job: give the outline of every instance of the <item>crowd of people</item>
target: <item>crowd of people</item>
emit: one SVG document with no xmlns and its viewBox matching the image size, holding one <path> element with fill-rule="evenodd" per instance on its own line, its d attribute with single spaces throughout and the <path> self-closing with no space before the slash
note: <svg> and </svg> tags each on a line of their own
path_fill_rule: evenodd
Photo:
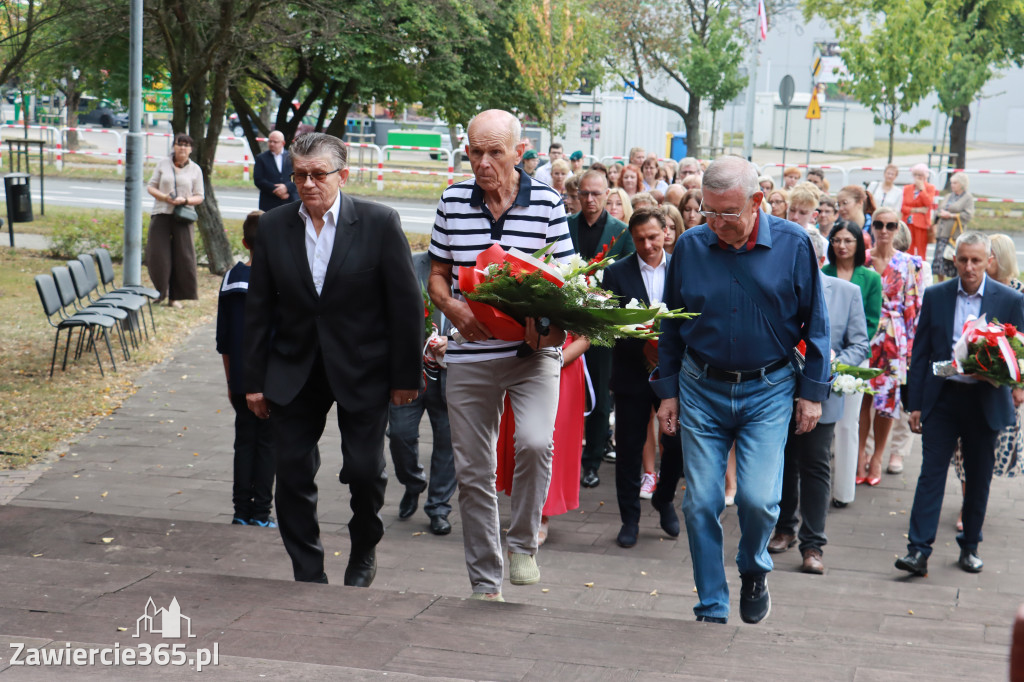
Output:
<svg viewBox="0 0 1024 682">
<path fill-rule="evenodd" d="M 473 599 L 502 602 L 506 563 L 511 584 L 528 585 L 540 581 L 539 547 L 559 540 L 558 516 L 579 507 L 580 488 L 601 486 L 601 465 L 611 463 L 621 525 L 615 541 L 626 549 L 641 541 L 642 500 L 650 500 L 662 531 L 673 538 L 682 532 L 675 496 L 686 478 L 681 504 L 698 594 L 697 620 L 724 624 L 730 613 L 720 516 L 733 503 L 739 516 L 740 617 L 758 623 L 771 611 L 767 579 L 775 555 L 799 544 L 804 573 L 825 572 L 826 514 L 854 503 L 858 488 L 901 473 L 918 435 L 923 433 L 923 460 L 910 522 L 908 553 L 895 567 L 925 576 L 950 461 L 963 484 L 963 513 L 958 525 L 961 569 L 981 571 L 978 549 L 991 476 L 1022 473 L 1021 391 L 1000 389 L 967 377 L 946 381 L 931 375 L 931 362 L 946 359 L 969 313 L 1024 325 L 1024 306 L 1012 239 L 967 231 L 974 205 L 966 175 L 954 174 L 949 195 L 940 199 L 924 165 L 911 168 L 912 181 L 900 188 L 895 165 L 876 183 L 831 189 L 821 169 L 785 168 L 780 186 L 739 157 L 671 162 L 635 147 L 621 163 L 583 165 L 583 155 L 552 143 L 546 164 L 530 149 L 513 114 L 490 109 L 469 123 L 466 152 L 475 176 L 443 191 L 428 252 L 411 258 L 395 211 L 342 193 L 348 172 L 345 146 L 329 135 L 305 134 L 266 162 L 268 208 L 245 222 L 252 263 L 225 278 L 218 335 L 241 432 L 269 419 L 277 474 L 277 521 L 298 581 L 327 582 L 316 514 L 318 445 L 329 407 L 337 403 L 343 463 L 339 479 L 352 488 L 351 552 L 344 583 L 368 587 L 376 572 L 375 548 L 383 535 L 384 431 L 403 493 L 398 517 L 410 519 L 426 491 L 430 532 L 447 535 L 456 490 Z M 493 244 L 530 252 L 547 246 L 555 260 L 612 256 L 601 285 L 619 298 L 701 313 L 692 320 L 665 319 L 658 344 L 624 338 L 612 350 L 527 317 L 522 340 L 501 340 L 473 313 L 459 287 L 459 272 Z M 236 523 L 270 524 L 265 453 L 250 469 L 236 467 Z M 831 389 L 832 361 L 877 369 L 870 394 L 838 395 Z M 429 472 L 419 462 L 418 431 L 427 411 L 434 435 Z M 498 499 L 501 490 L 512 497 L 504 549 Z M 357 303 L 348 295 L 354 285 L 368 294 Z M 931 240 L 937 240 L 931 264 L 924 259 Z M 235 447 L 257 447 L 241 437 Z"/>
</svg>

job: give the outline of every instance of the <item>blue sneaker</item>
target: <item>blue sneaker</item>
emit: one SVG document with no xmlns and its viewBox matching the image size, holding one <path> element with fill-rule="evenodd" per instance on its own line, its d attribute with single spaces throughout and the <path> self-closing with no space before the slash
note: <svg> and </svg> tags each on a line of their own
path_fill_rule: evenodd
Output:
<svg viewBox="0 0 1024 682">
<path fill-rule="evenodd" d="M 261 527 L 270 528 L 276 528 L 278 527 L 276 523 L 272 517 L 268 517 L 268 520 L 263 521 L 256 519 L 250 519 L 249 524 Z"/>
<path fill-rule="evenodd" d="M 246 520 L 235 516 L 232 521 L 232 525 L 240 525 L 247 526 L 251 524 L 251 520 Z"/>
</svg>

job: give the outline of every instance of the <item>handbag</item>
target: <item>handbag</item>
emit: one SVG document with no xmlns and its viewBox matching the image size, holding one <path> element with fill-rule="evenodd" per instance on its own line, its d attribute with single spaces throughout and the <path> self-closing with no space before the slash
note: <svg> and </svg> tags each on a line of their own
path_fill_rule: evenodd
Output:
<svg viewBox="0 0 1024 682">
<path fill-rule="evenodd" d="M 173 215 L 178 221 L 186 223 L 196 222 L 198 219 L 198 214 L 194 206 L 186 204 L 182 205 L 175 205 L 173 211 Z M 174 191 L 171 195 L 172 199 L 177 196 L 176 189 L 177 189 L 176 172 L 172 162 L 172 172 L 174 179 Z"/>
<path fill-rule="evenodd" d="M 955 261 L 956 249 L 956 239 L 958 235 L 963 233 L 963 225 L 959 214 L 956 214 L 954 224 L 943 250 L 942 257 L 944 260 L 952 262 Z"/>
<path fill-rule="evenodd" d="M 189 223 L 198 221 L 198 213 L 194 207 L 186 204 L 187 205 L 178 205 L 174 207 L 173 214 L 175 218 L 182 222 Z"/>
</svg>

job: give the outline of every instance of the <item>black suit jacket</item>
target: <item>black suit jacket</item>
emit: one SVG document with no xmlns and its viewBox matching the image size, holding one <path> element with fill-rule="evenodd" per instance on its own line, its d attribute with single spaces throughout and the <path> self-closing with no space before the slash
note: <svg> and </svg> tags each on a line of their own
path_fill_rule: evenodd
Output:
<svg viewBox="0 0 1024 682">
<path fill-rule="evenodd" d="M 259 209 L 266 211 L 297 201 L 299 199 L 296 187 L 290 178 L 292 171 L 292 164 L 289 152 L 285 149 L 282 160 L 282 170 L 278 171 L 272 152 L 268 150 L 258 155 L 254 162 L 254 183 L 260 191 Z M 275 184 L 285 184 L 288 189 L 289 195 L 288 199 L 282 199 L 273 193 Z"/>
<path fill-rule="evenodd" d="M 387 206 L 342 195 L 336 236 L 321 295 L 317 295 L 305 250 L 305 226 L 297 202 L 273 210 L 261 216 L 247 298 L 245 331 L 246 393 L 262 392 L 271 403 L 288 404 L 296 397 L 308 378 L 317 352 L 321 350 L 325 372 L 335 400 L 346 410 L 360 410 L 375 406 L 385 407 L 392 389 L 417 389 L 420 383 L 423 330 L 423 301 L 413 268 L 410 250 L 397 213 Z"/>
<path fill-rule="evenodd" d="M 920 411 L 924 422 L 939 398 L 945 378 L 933 376 L 932 362 L 951 360 L 954 316 L 959 277 L 930 287 L 925 291 L 920 317 L 912 351 L 908 380 L 907 410 Z M 981 308 L 988 321 L 996 320 L 1020 327 L 1024 322 L 1024 295 L 987 277 Z M 1015 416 L 1010 387 L 995 388 L 985 383 L 982 388 L 982 408 L 989 426 L 992 430 L 999 430 L 1014 423 Z"/>
<path fill-rule="evenodd" d="M 643 348 L 647 341 L 640 339 L 625 338 L 617 340 L 613 349 L 612 372 L 610 387 L 615 394 L 645 394 L 648 389 L 650 372 L 643 354 Z M 646 305 L 651 305 L 640 269 L 640 258 L 635 252 L 624 259 L 614 263 L 606 269 L 601 286 L 619 297 L 620 306 L 624 307 L 633 297 Z"/>
</svg>

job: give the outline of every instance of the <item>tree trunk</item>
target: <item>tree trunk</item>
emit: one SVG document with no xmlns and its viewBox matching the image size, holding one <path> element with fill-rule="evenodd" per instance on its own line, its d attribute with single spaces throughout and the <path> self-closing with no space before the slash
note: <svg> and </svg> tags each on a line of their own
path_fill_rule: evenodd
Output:
<svg viewBox="0 0 1024 682">
<path fill-rule="evenodd" d="M 896 122 L 895 115 L 889 120 L 889 133 L 888 152 L 888 156 L 887 163 L 892 163 L 893 156 L 894 142 L 894 134 Z"/>
<path fill-rule="evenodd" d="M 204 169 L 204 185 L 205 197 L 204 202 L 196 206 L 198 217 L 197 227 L 203 242 L 205 251 L 208 257 L 208 268 L 212 274 L 223 275 L 233 264 L 233 254 L 224 227 L 219 208 L 210 179 L 210 175 Z"/>
<path fill-rule="evenodd" d="M 949 149 L 950 153 L 956 155 L 955 164 L 956 168 L 966 168 L 966 141 L 970 116 L 970 109 L 967 104 L 956 109 L 953 116 L 950 118 L 949 129 L 950 140 Z"/>
<path fill-rule="evenodd" d="M 687 156 L 696 158 L 700 158 L 701 151 L 700 128 L 700 109 L 701 99 L 691 94 L 689 97 L 689 103 L 686 113 L 683 117 L 687 133 Z"/>
</svg>

